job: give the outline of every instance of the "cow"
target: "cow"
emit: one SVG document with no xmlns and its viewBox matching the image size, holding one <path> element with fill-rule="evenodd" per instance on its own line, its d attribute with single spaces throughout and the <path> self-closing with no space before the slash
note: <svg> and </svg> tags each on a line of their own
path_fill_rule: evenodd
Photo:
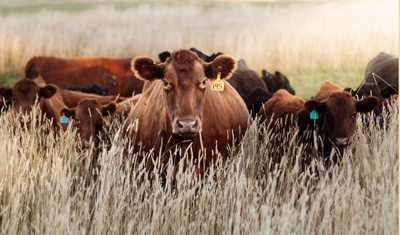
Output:
<svg viewBox="0 0 400 235">
<path fill-rule="evenodd" d="M 365 77 L 364 81 L 367 82 L 377 84 L 382 93 L 383 98 L 389 98 L 391 95 L 398 94 L 398 79 L 399 61 L 398 56 L 391 55 L 385 52 L 380 52 L 377 56 L 370 60 L 366 66 Z"/>
<path fill-rule="evenodd" d="M 97 147 L 100 141 L 100 136 L 103 126 L 103 117 L 111 115 L 116 111 L 116 106 L 115 102 L 111 102 L 106 105 L 102 105 L 95 99 L 86 98 L 80 101 L 76 107 L 70 108 L 65 107 L 60 110 L 60 115 L 69 118 L 73 119 L 73 124 L 77 129 L 81 142 L 81 147 L 84 149 L 90 148 L 92 146 Z"/>
<path fill-rule="evenodd" d="M 155 148 L 155 152 L 161 155 L 161 162 L 165 164 L 170 160 L 175 164 L 182 163 L 186 169 L 186 161 L 193 161 L 195 165 L 194 169 L 197 176 L 204 176 L 208 169 L 217 159 L 220 154 L 224 160 L 228 155 L 227 147 L 233 144 L 238 144 L 247 127 L 248 113 L 244 102 L 234 88 L 227 81 L 236 67 L 236 60 L 231 56 L 221 55 L 209 63 L 203 61 L 194 52 L 184 49 L 176 49 L 164 63 L 158 63 L 147 57 L 137 57 L 132 60 L 132 69 L 137 77 L 149 83 L 149 87 L 143 93 L 129 114 L 124 126 L 124 132 L 134 144 L 136 153 L 141 154 L 141 149 L 145 152 Z M 212 90 L 212 87 L 221 88 L 223 84 L 224 88 L 219 90 Z M 182 156 L 188 156 L 187 160 L 182 160 Z M 152 167 L 151 159 L 148 166 Z"/>
<path fill-rule="evenodd" d="M 286 89 L 290 94 L 295 95 L 295 90 L 292 88 L 288 79 L 285 75 L 276 70 L 274 74 L 269 73 L 267 70 L 263 69 L 261 73 L 262 74 L 261 79 L 263 80 L 267 87 L 269 91 L 275 93 L 277 90 L 282 89 Z"/>
<path fill-rule="evenodd" d="M 87 84 L 89 85 L 75 86 L 67 86 L 66 88 L 67 90 L 80 91 L 86 93 L 90 93 L 100 95 L 108 95 L 109 91 L 109 89 L 108 88 L 104 88 L 100 86 L 97 84 Z"/>
<path fill-rule="evenodd" d="M 61 129 L 66 130 L 67 125 L 63 124 L 59 122 L 61 116 L 58 111 L 65 106 L 65 105 L 61 96 L 57 91 L 57 87 L 52 85 L 40 86 L 33 81 L 29 79 L 22 79 L 18 80 L 11 88 L 0 86 L 0 95 L 6 100 L 11 100 L 11 105 L 10 110 L 13 115 L 19 115 L 19 120 L 21 124 L 29 124 L 32 122 L 31 117 L 32 110 L 34 105 L 37 101 L 41 110 L 43 114 L 47 119 L 52 121 L 53 128 L 57 131 Z"/>
<path fill-rule="evenodd" d="M 372 111 L 379 102 L 377 98 L 372 96 L 364 98 L 363 100 L 355 100 L 349 92 L 341 91 L 332 93 L 327 97 L 315 97 L 304 102 L 290 94 L 285 92 L 279 91 L 276 98 L 273 97 L 265 103 L 259 113 L 261 119 L 268 120 L 272 115 L 274 122 L 278 119 L 285 118 L 289 115 L 294 116 L 293 120 L 299 129 L 299 144 L 304 146 L 302 162 L 303 168 L 309 166 L 312 158 L 313 149 L 318 149 L 318 155 L 323 157 L 323 162 L 327 167 L 338 163 L 343 155 L 345 148 L 349 145 L 356 126 L 356 118 L 358 113 L 367 113 Z M 337 153 L 330 158 L 333 149 L 337 149 Z M 313 133 L 318 134 L 315 137 Z M 322 143 L 318 140 L 321 139 Z"/>
<path fill-rule="evenodd" d="M 259 109 L 265 101 L 266 101 L 264 97 L 269 95 L 270 93 L 266 85 L 255 71 L 250 69 L 247 65 L 243 59 L 240 59 L 237 64 L 237 69 L 233 73 L 231 77 L 227 82 L 237 91 L 244 101 L 248 110 L 248 112 L 252 114 L 252 117 L 255 117 Z M 254 90 L 257 89 L 257 92 Z"/>
<path fill-rule="evenodd" d="M 109 95 L 118 95 L 128 97 L 141 92 L 143 87 L 143 82 L 138 80 L 130 69 L 130 64 L 131 58 L 123 59 L 100 57 L 86 57 L 64 58 L 39 56 L 31 58 L 27 63 L 25 67 L 25 77 L 29 78 L 33 78 L 41 75 L 47 84 L 54 84 L 63 89 L 67 88 L 69 86 L 81 86 L 95 83 L 102 87 L 109 89 Z"/>
<path fill-rule="evenodd" d="M 321 85 L 315 96 L 316 97 L 327 97 L 331 94 L 336 92 L 340 92 L 344 90 L 343 88 L 335 84 L 328 80 L 325 80 Z"/>
</svg>

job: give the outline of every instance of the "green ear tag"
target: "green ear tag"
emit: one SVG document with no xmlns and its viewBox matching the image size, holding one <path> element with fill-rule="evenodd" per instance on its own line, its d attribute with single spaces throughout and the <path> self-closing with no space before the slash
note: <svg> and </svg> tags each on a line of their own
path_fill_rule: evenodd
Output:
<svg viewBox="0 0 400 235">
<path fill-rule="evenodd" d="M 314 108 L 310 113 L 310 119 L 317 120 L 319 119 L 319 114 Z"/>
<path fill-rule="evenodd" d="M 216 80 L 211 83 L 211 89 L 214 91 L 223 91 L 224 89 L 224 83 L 220 78 L 221 73 L 219 72 L 217 76 Z"/>
<path fill-rule="evenodd" d="M 63 124 L 68 124 L 69 122 L 69 120 L 67 116 L 65 116 L 64 112 L 60 118 L 60 123 Z"/>
</svg>

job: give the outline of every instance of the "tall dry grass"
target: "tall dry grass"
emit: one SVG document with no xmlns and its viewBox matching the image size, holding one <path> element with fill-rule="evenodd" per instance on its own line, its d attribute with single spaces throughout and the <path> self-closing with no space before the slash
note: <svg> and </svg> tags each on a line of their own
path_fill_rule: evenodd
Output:
<svg viewBox="0 0 400 235">
<path fill-rule="evenodd" d="M 139 55 L 147 55 L 157 60 L 159 53 L 166 50 L 195 47 L 208 54 L 219 51 L 244 59 L 250 67 L 259 73 L 264 68 L 272 72 L 278 70 L 288 75 L 295 87 L 303 97 L 309 98 L 323 80 L 329 78 L 337 81 L 338 85 L 355 87 L 361 82 L 367 62 L 381 51 L 398 55 L 398 1 L 349 1 L 307 2 L 301 1 L 289 2 L 245 3 L 217 1 L 206 4 L 194 0 L 192 4 L 179 2 L 137 3 L 130 5 L 98 3 L 87 6 L 82 4 L 83 10 L 70 10 L 67 6 L 51 2 L 39 4 L 31 3 L 36 11 L 28 11 L 19 4 L 11 2 L 9 11 L 0 16 L 0 74 L 14 74 L 21 75 L 25 64 L 31 57 L 39 55 L 50 55 L 63 57 L 86 56 L 132 57 Z M 305 82 L 310 87 L 308 93 L 301 93 Z M 53 10 L 52 6 L 58 6 L 57 11 Z"/>
<path fill-rule="evenodd" d="M 77 149 L 78 143 L 75 130 L 71 129 L 55 136 L 49 125 L 36 125 L 26 128 L 16 126 L 15 119 L 8 114 L 0 116 L 0 147 L 2 155 L 0 159 L 0 234 L 7 234 L 398 234 L 398 192 L 398 103 L 385 115 L 386 124 L 381 128 L 372 122 L 362 125 L 362 119 L 358 118 L 357 129 L 352 142 L 345 154 L 342 164 L 329 169 L 320 168 L 319 178 L 312 172 L 299 173 L 299 165 L 284 164 L 272 171 L 271 159 L 275 157 L 274 146 L 268 144 L 271 133 L 264 138 L 265 142 L 258 144 L 257 137 L 264 128 L 252 120 L 243 142 L 232 150 L 233 156 L 225 163 L 211 168 L 209 176 L 200 181 L 194 178 L 190 172 L 179 171 L 175 185 L 171 183 L 171 168 L 164 188 L 157 176 L 157 172 L 148 172 L 140 162 L 135 162 L 135 157 L 120 132 L 121 123 L 109 121 L 105 131 L 109 133 L 109 140 L 102 142 L 99 152 L 99 168 L 92 172 L 87 164 L 93 157 L 93 150 L 81 151 Z M 291 138 L 296 134 L 296 128 L 283 143 L 287 160 L 299 157 L 299 145 Z M 154 180 L 149 182 L 151 174 Z"/>
</svg>

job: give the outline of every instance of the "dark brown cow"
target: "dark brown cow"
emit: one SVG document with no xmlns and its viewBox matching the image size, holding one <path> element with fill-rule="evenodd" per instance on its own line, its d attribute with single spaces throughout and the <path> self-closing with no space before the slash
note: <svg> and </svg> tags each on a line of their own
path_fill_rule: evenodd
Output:
<svg viewBox="0 0 400 235">
<path fill-rule="evenodd" d="M 231 144 L 237 144 L 247 127 L 248 113 L 245 104 L 238 94 L 225 80 L 229 78 L 236 65 L 235 59 L 229 56 L 221 55 L 208 64 L 202 60 L 193 52 L 184 49 L 180 49 L 173 52 L 166 62 L 158 63 L 147 57 L 134 58 L 132 62 L 132 69 L 139 78 L 149 82 L 149 88 L 144 91 L 129 115 L 124 129 L 126 134 L 131 136 L 136 146 L 134 150 L 139 151 L 139 147 L 146 151 L 155 147 L 155 152 L 163 155 L 161 162 L 166 164 L 171 157 L 175 164 L 179 163 L 183 154 L 188 150 L 189 160 L 193 160 L 196 165 L 195 173 L 203 175 L 208 167 L 215 161 L 219 153 L 224 159 L 227 155 L 227 146 Z M 211 89 L 212 84 L 219 73 L 224 87 L 224 91 L 216 91 Z M 175 147 L 180 148 L 178 152 L 174 153 Z"/>
<path fill-rule="evenodd" d="M 59 110 L 65 106 L 65 105 L 61 96 L 57 91 L 56 87 L 52 85 L 47 85 L 42 87 L 38 86 L 35 82 L 29 79 L 23 79 L 18 81 L 10 88 L 0 87 L 0 95 L 7 100 L 11 100 L 11 105 L 10 110 L 14 116 L 19 114 L 20 122 L 28 124 L 32 121 L 31 118 L 31 114 L 33 106 L 38 99 L 38 101 L 42 112 L 48 120 L 52 120 L 53 126 L 58 131 L 60 126 L 64 129 L 66 128 L 66 125 L 59 124 L 60 116 Z"/>
<path fill-rule="evenodd" d="M 383 98 L 389 98 L 391 95 L 398 94 L 398 84 L 399 60 L 398 56 L 392 55 L 385 52 L 380 52 L 375 58 L 371 59 L 367 65 L 365 75 L 365 82 L 377 84 L 380 90 L 384 90 L 383 92 Z"/>
<path fill-rule="evenodd" d="M 261 78 L 265 83 L 267 86 L 269 91 L 275 93 L 278 89 L 283 89 L 287 90 L 290 94 L 295 95 L 295 90 L 292 88 L 288 79 L 285 75 L 278 71 L 277 72 L 276 70 L 274 74 L 269 73 L 267 70 L 263 69 Z"/>
<path fill-rule="evenodd" d="M 100 136 L 103 126 L 103 117 L 113 114 L 116 110 L 116 105 L 113 101 L 107 105 L 100 105 L 98 101 L 94 99 L 84 99 L 79 102 L 77 106 L 73 108 L 64 108 L 60 110 L 60 114 L 65 116 L 69 118 L 70 117 L 74 120 L 73 124 L 77 129 L 81 140 L 81 144 L 82 148 L 90 148 L 93 144 L 96 148 L 100 141 L 99 134 Z"/>
<path fill-rule="evenodd" d="M 298 99 L 287 93 L 279 92 L 277 99 L 272 98 L 264 104 L 265 111 L 258 113 L 268 121 L 268 117 L 274 115 L 274 119 L 282 118 L 288 115 L 293 115 L 297 120 L 299 131 L 300 141 L 305 144 L 305 152 L 306 156 L 303 159 L 303 163 L 307 166 L 310 160 L 309 154 L 317 147 L 319 153 L 325 157 L 324 161 L 327 166 L 338 162 L 337 157 L 343 155 L 344 150 L 349 144 L 356 126 L 356 119 L 357 113 L 367 113 L 373 110 L 378 103 L 377 97 L 368 97 L 362 100 L 358 101 L 353 98 L 350 93 L 342 91 L 333 93 L 324 98 L 318 97 L 312 99 L 305 102 L 303 106 L 299 109 L 299 103 Z M 313 130 L 315 131 L 322 140 L 322 145 L 314 146 L 314 143 L 319 143 L 319 140 L 314 140 Z M 335 154 L 333 159 L 328 159 L 333 148 L 338 149 L 338 154 Z M 268 110 L 271 102 L 276 102 L 273 108 L 274 112 Z"/>
<path fill-rule="evenodd" d="M 47 84 L 54 84 L 65 90 L 68 86 L 80 86 L 92 84 L 96 84 L 104 88 L 108 88 L 110 95 L 119 95 L 129 97 L 134 93 L 136 94 L 141 92 L 143 87 L 143 82 L 138 80 L 130 69 L 130 58 L 122 59 L 99 57 L 84 57 L 68 58 L 46 57 L 34 57 L 28 61 L 25 67 L 25 76 L 28 78 L 34 78 L 41 75 Z"/>
</svg>

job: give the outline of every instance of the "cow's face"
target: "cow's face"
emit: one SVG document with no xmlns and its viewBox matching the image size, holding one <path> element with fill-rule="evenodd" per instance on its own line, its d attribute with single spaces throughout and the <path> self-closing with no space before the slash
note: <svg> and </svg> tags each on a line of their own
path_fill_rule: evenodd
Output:
<svg viewBox="0 0 400 235">
<path fill-rule="evenodd" d="M 116 110 L 116 106 L 114 102 L 104 106 L 100 105 L 96 100 L 92 99 L 82 99 L 75 108 L 70 109 L 66 108 L 61 109 L 61 115 L 64 115 L 73 119 L 81 140 L 81 144 L 82 148 L 88 148 L 93 145 L 98 146 L 100 140 L 99 137 L 99 133 L 101 132 L 103 124 L 103 117 L 113 114 Z"/>
<path fill-rule="evenodd" d="M 378 103 L 380 101 L 375 97 L 368 97 L 357 102 L 348 92 L 340 92 L 331 94 L 325 101 L 310 100 L 305 103 L 305 107 L 309 113 L 310 111 L 316 110 L 324 120 L 324 133 L 332 143 L 339 147 L 343 147 L 349 144 L 350 139 L 354 132 L 356 124 L 356 119 L 357 113 L 366 113 L 372 111 Z"/>
<path fill-rule="evenodd" d="M 32 107 L 35 103 L 37 99 L 39 100 L 43 98 L 50 98 L 57 92 L 57 88 L 51 85 L 40 87 L 33 81 L 29 79 L 23 79 L 14 84 L 15 85 L 11 88 L 0 87 L 0 95 L 6 100 L 11 100 L 11 112 L 14 114 L 20 114 L 20 119 L 21 123 L 31 123 L 31 115 Z"/>
<path fill-rule="evenodd" d="M 182 137 L 192 137 L 197 135 L 202 129 L 203 105 L 204 107 L 205 90 L 210 88 L 209 79 L 214 80 L 220 72 L 220 79 L 228 79 L 236 67 L 236 63 L 234 59 L 228 56 L 220 56 L 211 62 L 207 63 L 201 60 L 195 53 L 188 50 L 181 49 L 173 52 L 171 56 L 163 63 L 159 64 L 148 58 L 134 58 L 132 61 L 132 69 L 139 78 L 145 80 L 149 80 L 160 79 L 163 87 L 163 100 L 173 133 Z"/>
</svg>

